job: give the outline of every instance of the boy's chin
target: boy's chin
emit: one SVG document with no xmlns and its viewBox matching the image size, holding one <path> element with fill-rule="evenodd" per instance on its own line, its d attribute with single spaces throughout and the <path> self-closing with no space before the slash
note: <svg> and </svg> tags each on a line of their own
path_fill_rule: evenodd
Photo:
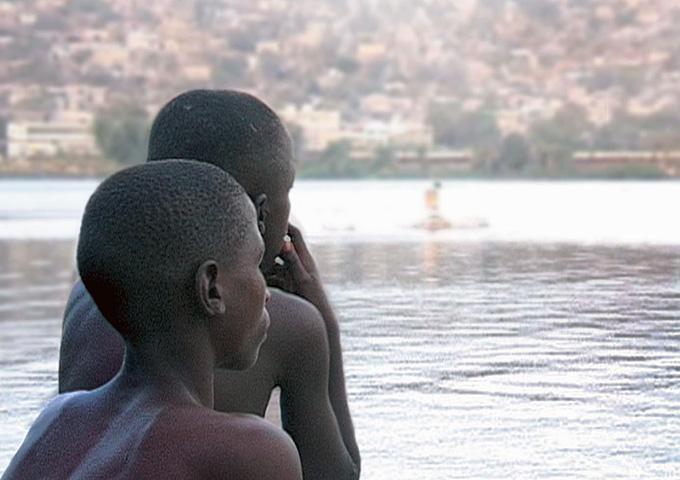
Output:
<svg viewBox="0 0 680 480">
<path fill-rule="evenodd" d="M 257 361 L 259 352 L 259 347 L 254 352 L 250 352 L 235 359 L 234 358 L 226 360 L 220 363 L 218 363 L 217 368 L 232 370 L 246 370 L 252 367 Z"/>
</svg>

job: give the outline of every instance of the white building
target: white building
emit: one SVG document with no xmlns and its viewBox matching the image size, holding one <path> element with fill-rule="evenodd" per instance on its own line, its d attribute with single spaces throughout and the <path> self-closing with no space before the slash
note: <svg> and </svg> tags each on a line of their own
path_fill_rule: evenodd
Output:
<svg viewBox="0 0 680 480">
<path fill-rule="evenodd" d="M 317 109 L 310 106 L 305 106 L 300 108 L 290 105 L 279 112 L 281 116 L 287 124 L 297 125 L 303 130 L 304 142 L 304 149 L 311 152 L 317 152 L 322 151 L 332 143 L 342 139 L 341 124 L 341 116 L 339 111 L 335 110 L 329 110 Z"/>
<path fill-rule="evenodd" d="M 370 121 L 355 125 L 348 129 L 343 131 L 343 138 L 350 141 L 355 148 L 362 149 L 370 149 L 382 146 L 403 147 L 414 147 L 431 148 L 434 144 L 432 128 L 417 122 L 405 121 L 397 119 L 393 119 L 389 122 L 379 121 Z"/>
<path fill-rule="evenodd" d="M 326 149 L 330 144 L 340 141 L 349 141 L 355 149 L 361 150 L 365 149 L 372 150 L 377 147 L 386 146 L 399 147 L 416 147 L 431 148 L 434 142 L 432 129 L 420 122 L 401 119 L 395 116 L 389 120 L 371 120 L 353 124 L 343 124 L 340 112 L 336 110 L 326 110 L 314 108 L 308 105 L 301 108 L 289 106 L 280 111 L 281 116 L 287 124 L 296 125 L 303 129 L 304 141 L 304 149 L 309 152 L 320 152 Z"/>
<path fill-rule="evenodd" d="M 92 122 L 88 122 L 81 119 L 67 118 L 61 118 L 57 120 L 41 121 L 10 121 L 7 126 L 7 151 L 8 157 L 13 159 L 37 157 L 54 157 L 62 154 L 71 155 L 97 155 L 98 151 L 93 131 Z"/>
</svg>

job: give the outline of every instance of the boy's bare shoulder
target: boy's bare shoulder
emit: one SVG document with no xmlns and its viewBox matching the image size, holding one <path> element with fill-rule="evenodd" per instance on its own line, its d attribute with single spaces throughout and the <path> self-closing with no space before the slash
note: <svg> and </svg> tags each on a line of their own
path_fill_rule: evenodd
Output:
<svg viewBox="0 0 680 480">
<path fill-rule="evenodd" d="M 316 339 L 321 335 L 326 336 L 326 331 L 324 322 L 320 312 L 316 307 L 306 300 L 296 295 L 290 294 L 279 289 L 271 288 L 271 298 L 267 307 L 272 317 L 272 324 L 275 328 L 293 339 L 305 339 L 309 338 Z"/>
<path fill-rule="evenodd" d="M 90 397 L 90 392 L 72 392 L 59 395 L 48 402 L 29 429 L 24 440 L 11 462 L 2 478 L 6 479 L 23 478 L 44 478 L 48 470 L 54 479 L 59 477 L 64 467 L 61 463 L 55 465 L 50 463 L 49 459 L 59 457 L 58 451 L 64 452 L 58 435 L 50 443 L 45 443 L 45 438 L 50 436 L 55 437 L 52 432 L 61 430 L 65 417 L 67 422 L 71 410 L 82 401 L 83 397 Z"/>
<path fill-rule="evenodd" d="M 277 364 L 283 369 L 280 373 L 281 379 L 287 376 L 286 372 L 295 371 L 300 368 L 300 362 L 307 361 L 314 363 L 327 364 L 328 344 L 326 327 L 321 314 L 314 305 L 298 296 L 287 293 L 277 289 L 271 289 L 271 298 L 267 307 L 270 313 L 271 323 L 265 348 L 269 350 L 274 349 Z"/>
<path fill-rule="evenodd" d="M 182 442 L 192 453 L 193 470 L 202 472 L 201 477 L 211 477 L 216 474 L 230 473 L 230 478 L 241 479 L 301 479 L 301 468 L 297 450 L 291 438 L 281 429 L 259 417 L 247 414 L 227 414 L 205 409 L 198 413 L 193 409 L 175 416 L 169 435 Z"/>
<path fill-rule="evenodd" d="M 35 435 L 41 433 L 44 428 L 49 425 L 62 414 L 76 408 L 80 404 L 91 396 L 91 393 L 86 391 L 76 391 L 58 395 L 49 401 L 45 406 L 32 425 L 28 435 Z"/>
<path fill-rule="evenodd" d="M 62 330 L 62 335 L 59 358 L 59 392 L 94 389 L 104 384 L 116 374 L 121 366 L 124 353 L 124 343 L 121 337 L 105 319 L 99 311 L 91 297 L 79 279 L 73 287 L 65 309 Z"/>
</svg>

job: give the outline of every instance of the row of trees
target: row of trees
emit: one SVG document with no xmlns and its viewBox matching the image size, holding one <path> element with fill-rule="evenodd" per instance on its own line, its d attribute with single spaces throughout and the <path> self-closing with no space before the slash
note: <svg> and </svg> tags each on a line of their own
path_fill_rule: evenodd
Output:
<svg viewBox="0 0 680 480">
<path fill-rule="evenodd" d="M 370 158 L 358 160 L 352 157 L 352 144 L 348 141 L 344 140 L 332 143 L 321 153 L 312 157 L 308 154 L 297 155 L 298 161 L 302 160 L 298 168 L 299 177 L 324 178 L 357 178 L 389 176 L 393 175 L 396 156 L 396 151 L 387 146 L 376 148 Z"/>
<path fill-rule="evenodd" d="M 436 145 L 453 149 L 468 149 L 474 152 L 476 169 L 471 173 L 482 176 L 568 176 L 576 174 L 571 165 L 572 153 L 583 150 L 680 150 L 680 134 L 674 126 L 680 124 L 680 113 L 666 112 L 643 117 L 634 117 L 620 112 L 615 114 L 611 122 L 601 127 L 592 124 L 583 110 L 575 106 L 566 106 L 553 117 L 535 122 L 526 135 L 516 134 L 502 135 L 492 110 L 462 111 L 453 105 L 435 104 L 429 109 L 428 122 L 433 128 Z M 303 132 L 293 125 L 290 130 L 296 150 L 295 157 L 301 160 L 300 175 L 315 177 L 357 177 L 394 175 L 396 152 L 388 146 L 377 148 L 370 159 L 353 160 L 351 143 L 344 141 L 333 143 L 324 151 L 312 158 L 304 150 Z M 144 109 L 132 104 L 125 104 L 100 112 L 95 123 L 95 135 L 99 146 L 105 157 L 124 165 L 143 161 L 146 157 L 150 120 Z M 627 173 L 633 176 L 650 176 L 661 172 L 634 169 Z"/>
<path fill-rule="evenodd" d="M 662 112 L 646 116 L 633 116 L 623 112 L 614 112 L 610 122 L 602 126 L 595 125 L 589 121 L 586 110 L 574 105 L 566 105 L 552 117 L 535 122 L 524 135 L 515 133 L 503 137 L 492 110 L 483 108 L 472 112 L 462 111 L 454 105 L 434 104 L 429 109 L 428 122 L 433 129 L 436 144 L 454 148 L 473 148 L 478 161 L 479 173 L 485 175 L 575 175 L 570 161 L 574 152 L 586 150 L 612 150 L 657 151 L 680 150 L 680 133 L 677 129 L 680 119 L 680 113 L 672 111 Z"/>
<path fill-rule="evenodd" d="M 117 105 L 109 109 L 99 112 L 95 120 L 94 131 L 96 142 L 103 155 L 107 158 L 125 166 L 143 162 L 146 160 L 150 126 L 150 120 L 148 114 L 143 108 L 130 103 Z"/>
<path fill-rule="evenodd" d="M 551 118 L 540 120 L 533 124 L 526 134 L 513 133 L 503 136 L 492 109 L 463 111 L 454 104 L 437 104 L 431 105 L 427 121 L 433 129 L 436 144 L 444 148 L 473 150 L 475 168 L 465 174 L 484 177 L 568 177 L 584 175 L 572 166 L 573 152 L 593 150 L 614 151 L 626 150 L 639 151 L 659 151 L 680 150 L 680 133 L 676 127 L 680 122 L 680 113 L 667 112 L 641 117 L 633 116 L 620 112 L 615 113 L 610 123 L 598 127 L 590 122 L 585 111 L 577 106 L 569 105 L 559 111 Z M 372 159 L 353 159 L 349 142 L 336 142 L 314 158 L 305 157 L 304 152 L 297 152 L 298 158 L 306 159 L 301 166 L 301 176 L 324 177 L 339 177 L 392 176 L 400 173 L 395 167 L 396 152 L 388 146 L 374 150 Z M 602 173 L 614 177 L 661 177 L 665 174 L 653 166 L 625 166 Z M 293 136 L 299 140 L 302 136 L 300 131 L 293 129 Z M 427 175 L 425 159 L 421 175 Z M 415 152 L 424 158 L 426 151 Z"/>
</svg>

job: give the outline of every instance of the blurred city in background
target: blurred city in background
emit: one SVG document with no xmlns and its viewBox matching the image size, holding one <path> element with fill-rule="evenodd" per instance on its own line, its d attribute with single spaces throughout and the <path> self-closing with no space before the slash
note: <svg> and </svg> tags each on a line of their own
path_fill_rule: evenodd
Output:
<svg viewBox="0 0 680 480">
<path fill-rule="evenodd" d="M 647 181 L 680 176 L 680 0 L 0 0 L 0 392 L 0 475 L 42 408 L 56 394 L 62 315 L 74 278 L 74 257 L 82 210 L 103 176 L 146 158 L 148 129 L 157 111 L 175 95 L 194 88 L 228 88 L 249 91 L 269 103 L 283 118 L 294 140 L 298 179 L 291 192 L 292 218 L 304 229 L 341 322 L 348 397 L 362 454 L 362 479 L 381 480 L 473 478 L 626 479 L 680 478 L 680 369 L 680 230 L 676 223 L 680 181 Z"/>
<path fill-rule="evenodd" d="M 566 177 L 657 178 L 680 175 L 680 0 L 421 0 L 14 0 L 0 2 L 0 173 L 6 175 L 102 176 L 124 165 L 144 161 L 149 124 L 160 107 L 180 92 L 195 88 L 233 88 L 249 91 L 267 101 L 285 120 L 295 143 L 299 176 L 320 178 L 401 177 Z"/>
</svg>

